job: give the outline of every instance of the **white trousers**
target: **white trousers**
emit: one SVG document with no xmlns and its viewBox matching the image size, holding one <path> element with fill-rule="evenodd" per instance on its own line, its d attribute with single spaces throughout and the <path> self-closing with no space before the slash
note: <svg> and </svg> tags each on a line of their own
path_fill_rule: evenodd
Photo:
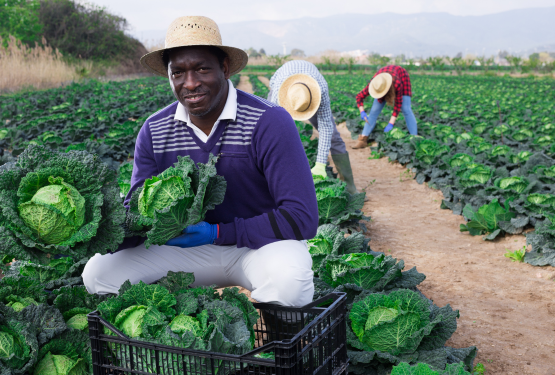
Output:
<svg viewBox="0 0 555 375">
<path fill-rule="evenodd" d="M 97 254 L 88 261 L 82 275 L 85 286 L 89 293 L 104 294 L 111 293 L 116 294 L 123 283 L 129 279 L 133 285 L 139 282 L 152 283 L 167 275 L 168 271 L 178 271 L 193 272 L 195 277 L 194 286 L 203 285 L 207 286 L 214 285 L 218 287 L 241 286 L 252 292 L 251 297 L 260 302 L 299 307 L 311 303 L 314 293 L 312 260 L 304 241 L 284 240 L 272 243 L 256 250 L 234 246 L 205 245 L 191 248 L 184 248 L 162 245 L 153 245 L 146 249 L 144 245 L 120 251 L 116 253 L 103 255 Z"/>
</svg>

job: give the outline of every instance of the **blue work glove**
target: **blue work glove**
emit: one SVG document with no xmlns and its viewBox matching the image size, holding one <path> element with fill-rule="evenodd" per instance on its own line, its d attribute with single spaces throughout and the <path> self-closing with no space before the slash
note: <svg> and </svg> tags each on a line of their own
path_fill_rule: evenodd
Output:
<svg viewBox="0 0 555 375">
<path fill-rule="evenodd" d="M 210 244 L 213 244 L 218 237 L 218 224 L 210 224 L 206 222 L 199 222 L 199 223 L 189 226 L 183 230 L 183 234 L 166 242 L 166 245 L 172 246 L 176 246 L 184 248 L 193 247 Z"/>
<path fill-rule="evenodd" d="M 385 127 L 384 132 L 386 133 L 392 130 L 394 126 L 392 123 L 387 123 L 389 124 Z"/>
<path fill-rule="evenodd" d="M 365 111 L 362 111 L 360 114 L 361 120 L 368 121 L 368 119 L 367 115 Z"/>
</svg>

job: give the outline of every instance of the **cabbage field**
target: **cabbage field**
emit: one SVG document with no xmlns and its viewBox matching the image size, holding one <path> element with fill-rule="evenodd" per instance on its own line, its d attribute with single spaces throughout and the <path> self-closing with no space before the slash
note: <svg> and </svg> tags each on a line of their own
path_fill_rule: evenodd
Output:
<svg viewBox="0 0 555 375">
<path fill-rule="evenodd" d="M 92 81 L 56 89 L 3 96 L 0 102 L 0 165 L 0 256 L 4 277 L 0 282 L 0 374 L 90 374 L 92 361 L 86 314 L 96 310 L 128 337 L 154 343 L 231 354 L 245 354 L 254 347 L 252 325 L 259 318 L 249 301 L 234 288 L 219 294 L 212 288 L 190 288 L 194 274 L 172 273 L 154 285 L 124 283 L 119 296 L 90 295 L 84 287 L 81 274 L 89 257 L 113 251 L 130 235 L 147 236 L 149 245 L 163 243 L 188 225 L 199 221 L 207 211 L 221 202 L 226 186 L 214 167 L 215 159 L 198 165 L 183 157 L 172 168 L 150 180 L 133 196 L 129 213 L 122 206 L 123 197 L 129 191 L 135 139 L 146 117 L 175 100 L 165 79 L 147 78 L 137 80 L 103 83 Z M 460 231 L 489 240 L 508 234 L 524 234 L 532 250 L 526 253 L 523 260 L 533 265 L 555 265 L 555 116 L 555 83 L 551 80 L 478 77 L 413 76 L 413 104 L 419 127 L 419 136 L 408 135 L 402 117 L 392 132 L 382 133 L 390 113 L 386 108 L 371 139 L 377 142 L 376 152 L 415 171 L 415 180 L 443 192 L 441 206 L 467 218 Z M 365 235 L 372 222 L 362 210 L 366 192 L 350 195 L 329 166 L 327 179 L 314 178 L 320 225 L 316 237 L 308 241 L 314 271 L 315 299 L 334 291 L 348 294 L 347 341 L 350 372 L 357 374 L 475 374 L 476 347 L 455 348 L 445 345 L 457 329 L 459 311 L 426 298 L 418 288 L 427 276 L 413 268 L 406 270 L 404 261 L 371 249 L 372 242 Z M 327 75 L 336 123 L 345 122 L 355 138 L 362 128 L 354 98 L 372 76 L 356 75 Z M 312 137 L 312 125 L 296 122 L 309 164 L 315 163 L 318 141 Z M 155 194 L 161 185 L 177 190 L 179 197 L 160 206 Z M 256 94 L 266 98 L 269 89 L 254 75 L 249 77 Z M 201 201 L 202 191 L 212 191 L 212 201 Z M 124 364 L 128 355 L 121 353 L 113 357 Z M 150 372 L 150 359 L 137 354 Z M 67 198 L 54 202 L 52 196 Z"/>
<path fill-rule="evenodd" d="M 418 120 L 418 136 L 408 135 L 402 116 L 392 131 L 384 134 L 382 130 L 390 115 L 386 108 L 370 138 L 378 143 L 377 149 L 391 160 L 399 162 L 412 170 L 418 183 L 427 182 L 430 187 L 441 190 L 444 196 L 441 207 L 463 216 L 469 221 L 459 229 L 473 235 L 483 235 L 484 240 L 492 240 L 503 233 L 518 234 L 527 232 L 526 239 L 532 250 L 524 255 L 524 261 L 535 266 L 555 265 L 555 110 L 555 84 L 552 79 L 526 79 L 475 77 L 442 77 L 416 76 L 412 78 L 414 96 L 413 109 Z M 329 76 L 328 81 L 336 96 L 333 109 L 337 118 L 345 119 L 353 137 L 359 135 L 363 126 L 355 112 L 347 105 L 367 82 L 367 76 Z"/>
</svg>

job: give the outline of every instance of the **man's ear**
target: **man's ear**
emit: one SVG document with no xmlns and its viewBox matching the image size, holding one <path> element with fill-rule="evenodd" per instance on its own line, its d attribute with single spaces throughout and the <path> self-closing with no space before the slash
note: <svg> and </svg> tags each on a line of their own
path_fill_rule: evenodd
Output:
<svg viewBox="0 0 555 375">
<path fill-rule="evenodd" d="M 226 78 L 226 80 L 230 78 L 230 73 L 229 64 L 230 62 L 229 57 L 226 56 L 223 61 L 222 66 L 225 78 Z"/>
</svg>

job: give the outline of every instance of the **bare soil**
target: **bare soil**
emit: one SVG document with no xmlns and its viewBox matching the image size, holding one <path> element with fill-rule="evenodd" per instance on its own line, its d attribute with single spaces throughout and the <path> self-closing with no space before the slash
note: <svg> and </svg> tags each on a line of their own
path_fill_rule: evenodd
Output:
<svg viewBox="0 0 555 375">
<path fill-rule="evenodd" d="M 239 83 L 236 88 L 243 91 L 250 93 L 253 93 L 253 88 L 248 76 L 246 75 L 242 75 L 241 74 Z"/>
<path fill-rule="evenodd" d="M 555 374 L 555 267 L 536 267 L 523 263 L 515 263 L 503 256 L 507 249 L 513 251 L 526 245 L 524 236 L 507 236 L 493 242 L 483 241 L 480 236 L 473 237 L 459 231 L 459 225 L 465 221 L 461 216 L 453 215 L 452 211 L 439 209 L 442 197 L 441 192 L 416 183 L 401 164 L 389 162 L 387 158 L 369 160 L 370 148 L 354 150 L 349 147 L 355 144 L 344 124 L 338 127 L 349 150 L 356 185 L 359 190 L 366 188 L 368 199 L 362 210 L 372 218 L 369 226 L 370 246 L 375 251 L 382 251 L 406 262 L 406 270 L 415 266 L 428 277 L 419 287 L 422 292 L 440 306 L 448 304 L 461 311 L 457 330 L 447 345 L 455 347 L 478 346 L 477 362 L 485 364 L 487 374 L 520 375 L 527 374 L 542 375 Z"/>
<path fill-rule="evenodd" d="M 270 80 L 267 77 L 263 76 L 258 76 L 258 79 L 263 83 L 269 88 L 270 84 Z"/>
</svg>

